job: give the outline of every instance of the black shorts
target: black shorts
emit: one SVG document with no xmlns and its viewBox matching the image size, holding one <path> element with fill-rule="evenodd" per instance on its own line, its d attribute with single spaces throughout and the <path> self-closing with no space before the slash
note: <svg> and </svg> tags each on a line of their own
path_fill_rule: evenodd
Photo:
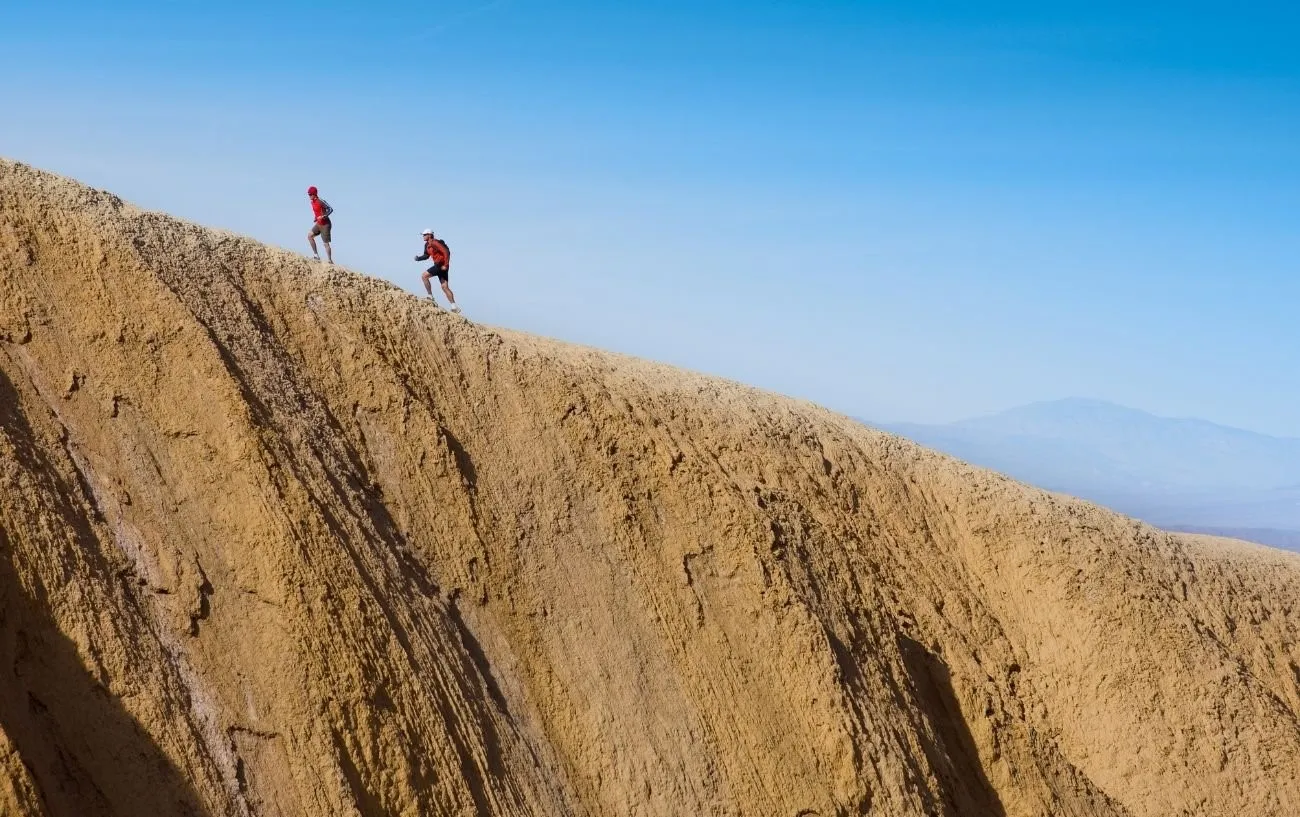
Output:
<svg viewBox="0 0 1300 817">
<path fill-rule="evenodd" d="M 449 268 L 438 265 L 435 265 L 428 268 L 427 273 L 428 275 L 437 277 L 441 283 L 447 283 L 449 279 Z"/>
</svg>

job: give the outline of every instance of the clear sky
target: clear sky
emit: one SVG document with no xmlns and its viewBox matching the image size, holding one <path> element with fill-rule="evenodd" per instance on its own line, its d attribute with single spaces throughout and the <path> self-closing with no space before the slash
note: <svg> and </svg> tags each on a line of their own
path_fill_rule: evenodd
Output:
<svg viewBox="0 0 1300 817">
<path fill-rule="evenodd" d="M 89 2 L 0 0 L 0 153 L 107 188 L 139 204 L 304 251 L 310 213 L 303 190 L 314 183 L 335 207 L 336 260 L 418 290 L 420 229 L 433 226 L 453 246 L 453 287 L 472 318 L 653 358 L 775 389 L 873 420 L 942 421 L 1072 394 L 1300 437 L 1300 10 L 1295 3 L 949 2 L 594 2 L 482 0 L 459 2 Z"/>
</svg>

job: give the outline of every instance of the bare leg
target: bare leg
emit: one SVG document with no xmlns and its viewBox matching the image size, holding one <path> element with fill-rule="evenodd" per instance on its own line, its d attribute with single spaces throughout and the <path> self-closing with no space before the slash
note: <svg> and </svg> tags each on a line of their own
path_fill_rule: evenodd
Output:
<svg viewBox="0 0 1300 817">
<path fill-rule="evenodd" d="M 316 259 L 319 259 L 319 254 L 316 243 L 314 234 L 309 232 L 308 238 L 313 254 Z"/>
<path fill-rule="evenodd" d="M 427 271 L 422 274 L 421 278 L 427 293 L 431 299 L 433 296 L 430 282 L 432 275 Z"/>
<path fill-rule="evenodd" d="M 441 281 L 441 287 L 449 302 L 455 310 L 456 306 L 454 295 L 447 281 Z"/>
<path fill-rule="evenodd" d="M 330 242 L 326 241 L 324 243 L 328 262 L 332 265 L 332 248 Z"/>
</svg>

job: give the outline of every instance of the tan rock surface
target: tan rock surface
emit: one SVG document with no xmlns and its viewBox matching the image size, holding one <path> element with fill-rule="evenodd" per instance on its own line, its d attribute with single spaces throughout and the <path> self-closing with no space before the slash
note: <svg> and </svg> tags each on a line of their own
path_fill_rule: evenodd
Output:
<svg viewBox="0 0 1300 817">
<path fill-rule="evenodd" d="M 1300 815 L 1300 557 L 1242 544 L 1169 535 L 1084 503 L 1032 490 L 799 402 L 652 364 L 468 323 L 381 282 L 126 205 L 109 195 L 15 163 L 0 162 L 0 812 L 39 815 L 1125 815 Z"/>
</svg>

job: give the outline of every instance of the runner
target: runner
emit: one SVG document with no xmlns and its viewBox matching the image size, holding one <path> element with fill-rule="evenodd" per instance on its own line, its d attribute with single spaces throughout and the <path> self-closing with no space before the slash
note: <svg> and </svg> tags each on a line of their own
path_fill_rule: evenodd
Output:
<svg viewBox="0 0 1300 817">
<path fill-rule="evenodd" d="M 450 304 L 451 311 L 460 313 L 460 307 L 456 304 L 454 295 L 449 285 L 450 252 L 447 243 L 436 237 L 431 229 L 427 229 L 423 231 L 424 245 L 424 253 L 416 257 L 416 261 L 432 260 L 433 264 L 422 275 L 422 280 L 430 300 L 436 302 L 431 286 L 431 278 L 436 276 L 439 280 L 442 289 Z"/>
<path fill-rule="evenodd" d="M 324 244 L 328 262 L 332 264 L 332 256 L 331 239 L 332 225 L 331 216 L 333 209 L 327 202 L 318 196 L 318 189 L 314 186 L 310 186 L 307 191 L 312 207 L 314 218 L 313 226 L 307 237 L 315 259 L 319 262 L 320 258 L 315 239 L 317 235 L 321 236 Z"/>
</svg>

